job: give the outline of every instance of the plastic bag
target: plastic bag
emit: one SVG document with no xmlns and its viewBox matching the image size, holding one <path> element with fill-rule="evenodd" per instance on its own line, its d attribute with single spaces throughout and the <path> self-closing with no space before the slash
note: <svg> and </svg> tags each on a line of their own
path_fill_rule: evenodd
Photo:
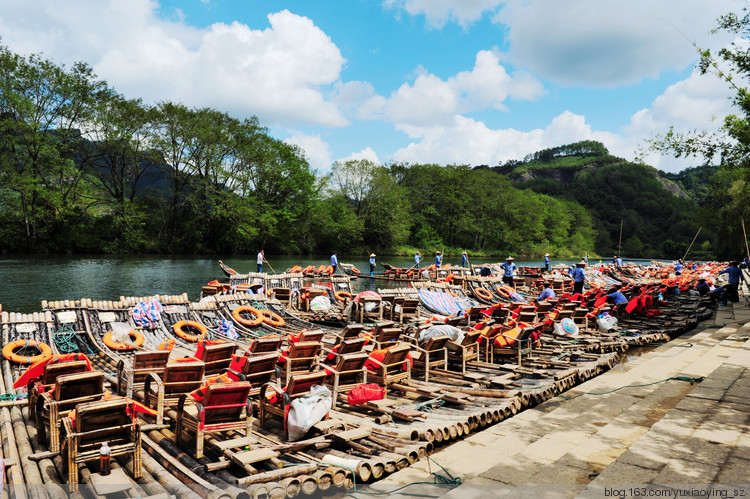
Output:
<svg viewBox="0 0 750 499">
<path fill-rule="evenodd" d="M 312 299 L 310 303 L 310 310 L 328 312 L 331 306 L 331 303 L 328 297 L 324 296 L 319 296 Z"/>
<path fill-rule="evenodd" d="M 570 318 L 564 318 L 561 322 L 556 324 L 554 328 L 554 334 L 561 336 L 576 336 L 579 331 L 578 325 Z"/>
<path fill-rule="evenodd" d="M 618 324 L 618 319 L 610 315 L 605 315 L 597 319 L 597 324 L 600 332 L 605 334 L 612 330 L 617 328 Z"/>
<path fill-rule="evenodd" d="M 459 343 L 463 340 L 464 334 L 459 328 L 448 325 L 433 325 L 419 332 L 418 343 L 421 344 L 427 342 L 431 337 L 444 335 L 449 337 L 453 341 Z"/>
<path fill-rule="evenodd" d="M 110 324 L 112 329 L 111 338 L 113 342 L 118 343 L 126 344 L 132 342 L 130 337 L 130 333 L 133 328 L 129 324 L 121 322 L 113 322 Z"/>
<path fill-rule="evenodd" d="M 332 406 L 332 393 L 328 388 L 320 385 L 316 385 L 311 388 L 309 393 L 305 396 L 296 398 L 292 400 L 287 418 L 288 437 L 289 441 L 296 441 L 302 438 L 313 425 L 325 418 Z"/>
</svg>

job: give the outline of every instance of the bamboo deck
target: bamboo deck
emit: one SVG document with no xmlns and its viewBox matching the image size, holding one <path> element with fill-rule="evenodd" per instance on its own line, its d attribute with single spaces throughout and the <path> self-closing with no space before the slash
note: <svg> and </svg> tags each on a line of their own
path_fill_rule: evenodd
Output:
<svg viewBox="0 0 750 499">
<path fill-rule="evenodd" d="M 343 493 L 357 483 L 374 481 L 428 456 L 437 446 L 444 446 L 546 400 L 615 366 L 627 349 L 653 342 L 666 341 L 692 328 L 711 313 L 699 297 L 670 296 L 662 316 L 649 318 L 623 317 L 618 335 L 603 335 L 587 329 L 576 339 L 543 335 L 541 347 L 526 351 L 520 363 L 515 355 L 496 357 L 493 364 L 482 357 L 469 363 L 463 374 L 454 367 L 430 369 L 429 382 L 416 371 L 412 378 L 389 385 L 387 399 L 352 407 L 340 402 L 327 420 L 319 421 L 301 442 L 286 442 L 278 419 L 263 428 L 255 420 L 250 436 L 230 435 L 206 439 L 207 456 L 196 460 L 176 444 L 173 425 L 159 426 L 146 422 L 142 436 L 143 477 L 129 480 L 128 497 L 145 497 L 166 494 L 183 498 L 212 497 L 291 497 L 321 493 Z M 196 345 L 176 335 L 172 326 L 179 321 L 192 319 L 214 331 L 221 320 L 232 320 L 235 307 L 249 305 L 272 310 L 284 318 L 285 325 L 247 327 L 233 321 L 240 338 L 233 340 L 239 349 L 247 349 L 255 338 L 271 335 L 286 337 L 304 330 L 321 329 L 321 323 L 345 324 L 345 303 L 323 317 L 286 306 L 264 294 L 239 292 L 216 294 L 199 302 L 189 302 L 186 294 L 149 297 L 122 297 L 118 302 L 90 300 L 42 302 L 42 311 L 34 314 L 0 313 L 3 343 L 23 339 L 36 339 L 50 345 L 56 354 L 72 348 L 89 356 L 94 368 L 104 372 L 109 383 L 115 383 L 118 362 L 131 362 L 132 353 L 109 349 L 101 339 L 114 322 L 130 322 L 128 310 L 141 301 L 159 300 L 164 308 L 156 327 L 144 329 L 144 349 L 155 349 L 162 341 L 175 340 L 172 357 L 192 356 Z M 0 401 L 0 425 L 7 481 L 17 493 L 35 496 L 30 486 L 44 484 L 50 498 L 67 497 L 62 458 L 45 454 L 46 445 L 37 442 L 35 422 L 30 421 L 25 399 Z M 464 276 L 460 286 L 431 282 L 430 287 L 472 300 L 474 285 L 492 289 L 493 282 Z M 6 394 L 21 394 L 10 387 L 26 367 L 3 359 L 1 372 Z M 97 479 L 97 464 L 82 467 L 80 482 L 88 485 Z M 132 461 L 117 459 L 113 466 L 132 478 Z M 324 326 L 324 344 L 331 344 L 341 328 Z M 414 287 L 389 290 L 393 296 L 417 297 Z M 424 310 L 412 320 L 412 326 L 434 316 L 432 311 Z M 278 288 L 289 284 L 296 276 L 277 277 Z M 166 414 L 174 419 L 174 409 Z"/>
</svg>

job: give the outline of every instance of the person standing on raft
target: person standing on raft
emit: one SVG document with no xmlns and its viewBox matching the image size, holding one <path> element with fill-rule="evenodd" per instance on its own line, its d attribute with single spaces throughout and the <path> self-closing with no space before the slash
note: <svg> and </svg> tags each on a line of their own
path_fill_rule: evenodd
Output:
<svg viewBox="0 0 750 499">
<path fill-rule="evenodd" d="M 435 265 L 436 269 L 437 269 L 441 268 L 442 260 L 442 255 L 440 251 L 438 251 L 437 253 L 436 251 L 435 261 Z"/>
<path fill-rule="evenodd" d="M 264 256 L 264 250 L 260 250 L 257 256 L 257 261 L 256 259 L 257 267 L 257 272 L 260 273 L 263 271 L 263 263 L 267 261 Z"/>
<path fill-rule="evenodd" d="M 514 258 L 512 256 L 508 256 L 505 263 L 500 265 L 504 272 L 502 277 L 502 281 L 506 284 L 510 286 L 515 288 L 514 281 L 514 272 L 517 268 L 517 265 L 513 262 Z"/>
<path fill-rule="evenodd" d="M 369 262 L 370 272 L 370 276 L 373 276 L 376 265 L 376 255 L 373 253 L 370 254 Z"/>
<path fill-rule="evenodd" d="M 416 252 L 414 257 L 415 263 L 414 265 L 417 270 L 419 270 L 420 266 L 420 262 L 422 258 L 419 252 Z"/>
<path fill-rule="evenodd" d="M 731 262 L 729 267 L 719 272 L 718 274 L 728 274 L 728 283 L 723 286 L 726 291 L 723 297 L 722 305 L 726 306 L 728 301 L 734 303 L 739 302 L 739 295 L 738 290 L 740 282 L 743 281 L 742 271 L 739 267 L 739 262 L 736 261 Z M 734 311 L 732 314 L 732 319 L 734 316 Z"/>
<path fill-rule="evenodd" d="M 571 269 L 570 274 L 574 280 L 574 284 L 573 291 L 575 295 L 575 293 L 582 294 L 583 290 L 584 283 L 586 278 L 585 269 L 586 264 L 582 259 L 575 268 Z"/>
<path fill-rule="evenodd" d="M 544 260 L 545 270 L 548 274 L 550 271 L 550 264 L 549 253 L 547 253 L 544 256 Z"/>
<path fill-rule="evenodd" d="M 461 259 L 461 266 L 463 267 L 467 267 L 468 265 L 468 256 L 466 251 L 463 251 Z"/>
<path fill-rule="evenodd" d="M 334 251 L 330 258 L 330 264 L 333 269 L 333 274 L 335 274 L 337 270 L 338 265 L 337 252 Z"/>
</svg>

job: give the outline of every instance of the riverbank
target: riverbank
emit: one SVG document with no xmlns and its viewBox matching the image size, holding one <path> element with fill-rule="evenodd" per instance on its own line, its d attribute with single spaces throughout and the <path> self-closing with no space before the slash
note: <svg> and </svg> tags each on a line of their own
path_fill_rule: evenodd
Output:
<svg viewBox="0 0 750 499">
<path fill-rule="evenodd" d="M 408 485 L 401 495 L 425 494 L 448 498 L 513 497 L 533 495 L 600 497 L 610 496 L 635 497 L 650 494 L 648 488 L 706 491 L 711 486 L 730 494 L 744 484 L 744 495 L 750 494 L 747 472 L 750 468 L 750 368 L 750 308 L 735 303 L 735 319 L 730 319 L 731 307 L 719 307 L 714 320 L 702 323 L 695 329 L 628 362 L 622 369 L 614 369 L 582 384 L 567 392 L 433 454 L 431 462 L 424 460 L 372 486 L 372 490 L 389 491 Z M 461 478 L 461 486 L 409 485 L 416 482 L 433 482 L 432 472 Z M 695 384 L 682 379 L 703 378 Z"/>
</svg>

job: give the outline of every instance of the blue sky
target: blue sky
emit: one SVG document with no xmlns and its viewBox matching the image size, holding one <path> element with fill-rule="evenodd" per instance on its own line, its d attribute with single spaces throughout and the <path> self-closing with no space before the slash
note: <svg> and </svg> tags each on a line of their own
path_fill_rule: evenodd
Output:
<svg viewBox="0 0 750 499">
<path fill-rule="evenodd" d="M 717 78 L 695 72 L 696 51 L 687 39 L 707 48 L 719 48 L 732 40 L 709 33 L 719 15 L 743 8 L 744 0 L 311 0 L 262 2 L 254 0 L 28 0 L 0 2 L 0 38 L 12 50 L 23 54 L 38 53 L 65 65 L 83 60 L 122 94 L 152 102 L 171 99 L 195 107 L 211 106 L 239 117 L 257 115 L 273 136 L 301 147 L 313 168 L 323 173 L 337 160 L 365 158 L 380 162 L 494 165 L 545 148 L 583 140 L 600 140 L 616 155 L 633 160 L 646 139 L 674 127 L 678 130 L 716 130 L 731 108 L 730 91 Z M 672 172 L 697 163 L 646 153 L 644 162 Z"/>
</svg>

